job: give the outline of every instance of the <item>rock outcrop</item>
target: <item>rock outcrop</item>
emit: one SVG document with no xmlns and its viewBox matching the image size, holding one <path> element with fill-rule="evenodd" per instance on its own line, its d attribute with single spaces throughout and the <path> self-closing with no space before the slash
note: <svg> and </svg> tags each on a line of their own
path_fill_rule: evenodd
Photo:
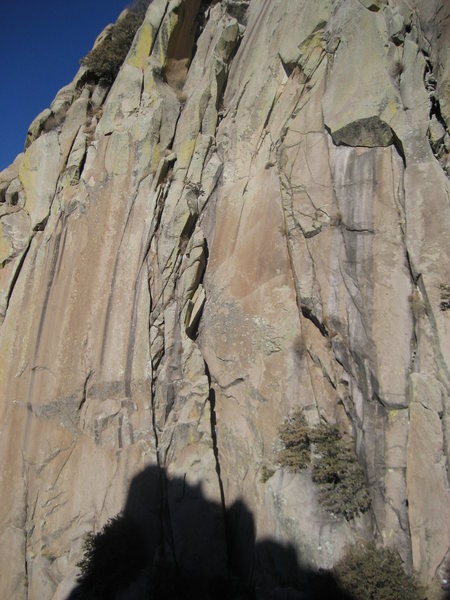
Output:
<svg viewBox="0 0 450 600">
<path fill-rule="evenodd" d="M 398 550 L 405 565 L 427 585 L 442 576 L 450 557 L 449 447 L 450 433 L 450 329 L 449 82 L 449 30 L 444 0 L 253 0 L 247 1 L 153 0 L 118 76 L 110 88 L 83 68 L 30 127 L 25 151 L 0 176 L 0 597 L 6 600 L 65 600 L 73 587 L 84 534 L 97 529 L 124 508 L 132 478 L 148 468 L 161 470 L 152 493 L 166 543 L 179 563 L 190 566 L 201 555 L 191 549 L 198 544 L 214 576 L 225 571 L 230 535 L 239 535 L 240 519 L 227 513 L 241 501 L 253 515 L 256 542 L 269 538 L 294 547 L 301 563 L 315 569 L 332 567 L 350 544 L 365 538 Z M 323 421 L 353 435 L 372 500 L 370 511 L 349 521 L 323 510 L 309 469 L 292 474 L 277 463 L 278 428 L 287 416 L 301 407 L 311 426 Z M 198 541 L 182 510 L 191 509 L 195 498 L 179 489 L 182 481 L 205 497 Z M 240 567 L 250 573 L 252 548 L 245 549 Z"/>
</svg>

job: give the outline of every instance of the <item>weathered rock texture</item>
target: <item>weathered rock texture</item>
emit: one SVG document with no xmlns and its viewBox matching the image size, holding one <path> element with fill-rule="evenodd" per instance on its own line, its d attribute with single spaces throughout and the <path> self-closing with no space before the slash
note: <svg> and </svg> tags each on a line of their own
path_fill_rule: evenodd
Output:
<svg viewBox="0 0 450 600">
<path fill-rule="evenodd" d="M 1 599 L 65 599 L 73 583 L 84 533 L 97 529 L 123 508 L 132 477 L 152 464 L 166 472 L 155 495 L 171 525 L 171 549 L 180 563 L 193 561 L 190 530 L 179 516 L 184 497 L 170 483 L 172 477 L 200 487 L 204 498 L 226 509 L 240 499 L 252 512 L 258 540 L 269 538 L 294 545 L 300 562 L 316 567 L 331 568 L 348 544 L 364 537 L 398 549 L 407 567 L 415 569 L 427 584 L 443 570 L 450 548 L 449 456 L 450 324 L 445 295 L 450 283 L 450 222 L 448 164 L 450 110 L 448 5 L 442 0 L 266 0 L 207 2 L 196 0 L 153 0 L 121 71 L 109 90 L 83 69 L 31 125 L 25 153 L 0 175 L 0 573 Z M 308 470 L 295 475 L 277 466 L 276 451 L 280 422 L 301 406 L 312 425 L 321 419 L 353 434 L 359 459 L 365 468 L 372 501 L 371 512 L 348 522 L 322 511 Z M 203 516 L 204 543 L 214 574 L 224 569 L 227 547 L 226 527 L 238 526 L 212 510 Z M 264 484 L 263 469 L 276 471 Z"/>
</svg>

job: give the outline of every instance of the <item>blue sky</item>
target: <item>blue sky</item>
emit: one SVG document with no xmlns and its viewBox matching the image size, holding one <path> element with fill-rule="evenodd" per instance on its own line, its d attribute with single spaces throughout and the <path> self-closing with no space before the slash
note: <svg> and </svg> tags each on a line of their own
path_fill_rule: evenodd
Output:
<svg viewBox="0 0 450 600">
<path fill-rule="evenodd" d="M 79 60 L 90 50 L 97 35 L 109 23 L 114 22 L 124 7 L 130 3 L 126 0 L 0 0 L 1 35 L 0 44 L 0 171 L 9 165 L 23 148 L 28 127 L 35 116 L 50 104 L 59 89 L 71 81 L 79 66 Z"/>
</svg>

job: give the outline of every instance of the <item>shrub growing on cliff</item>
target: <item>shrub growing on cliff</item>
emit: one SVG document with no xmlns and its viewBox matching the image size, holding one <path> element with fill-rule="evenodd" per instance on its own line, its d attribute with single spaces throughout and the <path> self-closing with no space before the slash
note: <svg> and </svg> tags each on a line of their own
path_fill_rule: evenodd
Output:
<svg viewBox="0 0 450 600">
<path fill-rule="evenodd" d="M 310 429 L 302 412 L 298 411 L 285 420 L 284 424 L 280 427 L 279 432 L 282 448 L 279 453 L 278 458 L 279 464 L 291 471 L 296 472 L 309 466 L 311 460 L 310 441 Z"/>
<path fill-rule="evenodd" d="M 294 472 L 298 472 L 312 464 L 312 481 L 319 486 L 319 499 L 322 506 L 329 512 L 349 520 L 358 514 L 367 511 L 370 506 L 370 498 L 366 487 L 364 471 L 359 463 L 353 447 L 353 441 L 343 437 L 337 428 L 323 423 L 312 428 L 308 425 L 302 412 L 298 411 L 291 417 L 286 420 L 279 430 L 281 449 L 278 454 L 278 461 L 280 465 Z"/>
<path fill-rule="evenodd" d="M 265 465 L 263 465 L 261 470 L 261 474 L 260 479 L 261 483 L 265 483 L 274 475 L 275 471 Z"/>
<path fill-rule="evenodd" d="M 102 41 L 94 48 L 81 60 L 81 64 L 89 69 L 98 79 L 102 79 L 110 83 L 114 80 L 130 48 L 135 35 L 144 18 L 146 10 L 149 4 L 150 0 L 137 0 L 128 8 L 128 12 L 115 23 Z"/>
<path fill-rule="evenodd" d="M 401 559 L 395 551 L 385 548 L 376 548 L 374 544 L 353 546 L 337 564 L 334 569 L 335 575 L 343 589 L 351 595 L 354 600 L 418 600 L 424 598 L 422 591 L 413 577 L 409 576 L 404 572 Z"/>
<path fill-rule="evenodd" d="M 341 515 L 350 520 L 359 513 L 366 512 L 370 506 L 370 498 L 366 487 L 364 471 L 359 463 L 354 450 L 352 440 L 343 437 L 336 427 L 331 427 L 321 424 L 313 429 L 310 435 L 316 452 L 313 462 L 312 479 L 319 487 L 319 498 L 322 505 L 327 511 L 337 515 Z"/>
</svg>

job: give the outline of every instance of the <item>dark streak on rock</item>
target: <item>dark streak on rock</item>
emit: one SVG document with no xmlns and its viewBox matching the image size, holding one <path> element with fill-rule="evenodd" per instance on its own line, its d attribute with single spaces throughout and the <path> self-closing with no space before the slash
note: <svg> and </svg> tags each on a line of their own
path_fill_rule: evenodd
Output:
<svg viewBox="0 0 450 600">
<path fill-rule="evenodd" d="M 125 235 L 136 197 L 135 195 L 131 203 L 127 216 L 125 224 L 119 243 L 114 265 L 110 289 L 106 311 L 104 327 L 103 326 L 102 342 L 100 354 L 100 365 L 104 364 L 103 363 L 107 342 L 111 309 L 113 301 L 114 293 L 119 261 L 121 255 L 120 251 Z"/>
<path fill-rule="evenodd" d="M 224 489 L 221 477 L 221 471 L 217 439 L 217 430 L 216 432 L 217 421 L 215 409 L 215 392 L 212 386 L 209 368 L 205 361 L 205 373 L 208 379 L 208 383 L 210 391 L 208 401 L 209 399 L 210 411 L 211 437 L 213 447 L 213 451 L 216 465 L 216 471 L 218 479 L 223 517 L 226 528 L 226 509 Z M 227 553 L 227 559 L 229 560 L 228 551 L 228 547 L 226 547 Z M 228 535 L 226 535 L 226 539 L 228 540 Z"/>
<path fill-rule="evenodd" d="M 87 387 L 89 380 L 94 373 L 94 371 L 90 370 L 85 380 L 82 393 L 82 397 L 78 407 L 79 411 L 85 403 L 87 398 Z"/>
<path fill-rule="evenodd" d="M 302 315 L 313 323 L 319 330 L 323 337 L 328 337 L 328 334 L 329 336 L 327 329 L 324 324 L 322 324 L 309 308 L 303 305 L 302 304 L 301 309 Z"/>
<path fill-rule="evenodd" d="M 143 258 L 141 262 L 137 277 L 135 281 L 133 293 L 133 304 L 130 329 L 127 347 L 125 374 L 125 394 L 127 398 L 131 398 L 131 379 L 132 365 L 136 335 L 137 316 L 140 284 L 141 284 L 143 268 L 145 264 L 145 260 L 150 247 L 151 235 L 147 235 L 147 237 L 142 236 L 140 250 L 140 254 Z"/>
<path fill-rule="evenodd" d="M 40 318 L 33 357 L 36 361 L 41 340 L 41 337 L 47 313 L 48 305 L 56 274 L 56 268 L 60 251 L 61 237 L 62 234 L 60 230 L 56 235 L 55 238 L 49 271 L 49 276 Z M 63 214 L 58 220 L 57 228 L 61 223 L 61 228 L 64 229 L 65 221 L 65 217 Z"/>
<path fill-rule="evenodd" d="M 24 263 L 32 243 L 35 234 L 32 234 L 28 243 L 24 250 L 11 282 L 9 291 L 6 299 L 5 316 L 6 316 L 11 298 L 16 284 L 22 269 Z"/>
</svg>

